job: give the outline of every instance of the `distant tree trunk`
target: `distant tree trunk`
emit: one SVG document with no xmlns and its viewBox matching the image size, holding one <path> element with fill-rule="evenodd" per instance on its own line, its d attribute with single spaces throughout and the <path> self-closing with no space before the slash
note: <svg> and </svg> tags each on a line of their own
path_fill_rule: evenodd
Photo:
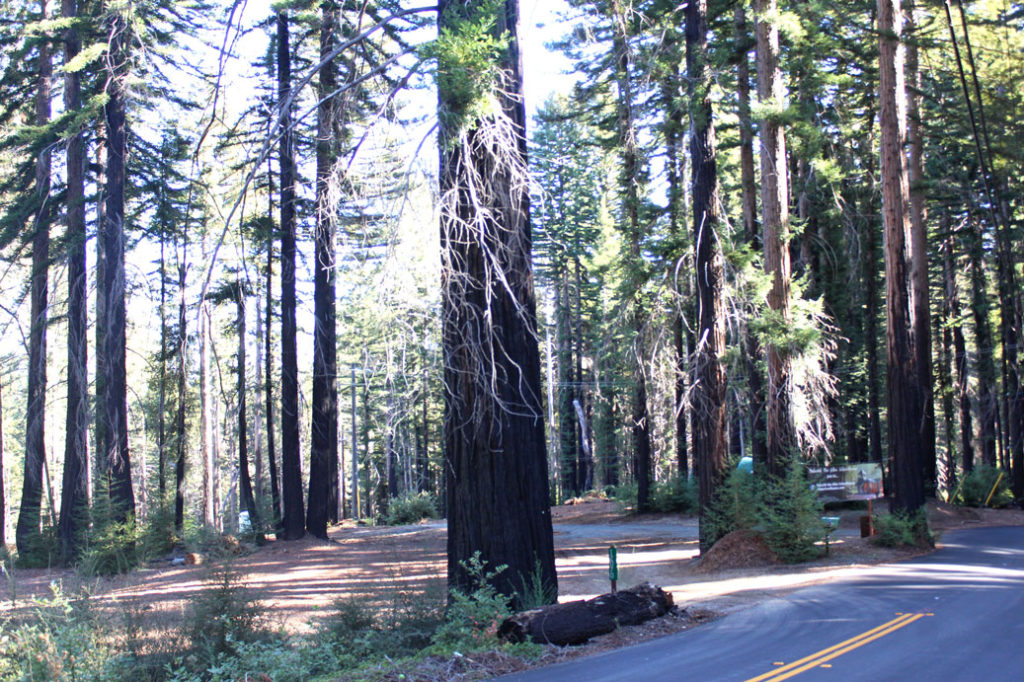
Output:
<svg viewBox="0 0 1024 682">
<path fill-rule="evenodd" d="M 103 236 L 105 219 L 105 190 L 107 167 L 106 122 L 103 118 L 97 126 L 96 154 L 95 209 L 96 216 L 95 263 L 95 306 L 96 310 L 94 328 L 94 399 L 93 434 L 94 456 L 90 472 L 89 494 L 93 494 L 100 489 L 100 477 L 105 470 L 103 445 L 105 441 L 104 428 L 105 421 L 102 417 L 105 375 L 106 375 L 104 352 L 106 321 L 105 297 L 103 293 L 103 285 L 105 281 L 106 260 Z"/>
<path fill-rule="evenodd" d="M 765 272 L 772 277 L 772 286 L 768 293 L 768 304 L 780 327 L 788 326 L 791 319 L 790 309 L 789 202 L 785 132 L 773 112 L 785 104 L 785 95 L 779 63 L 779 36 L 776 15 L 778 11 L 776 0 L 758 0 L 756 4 L 758 19 L 756 27 L 757 44 L 758 98 L 761 105 L 770 111 L 760 123 L 762 222 Z M 768 385 L 766 391 L 766 459 L 763 463 L 767 472 L 773 476 L 781 476 L 795 443 L 790 403 L 791 361 L 786 347 L 770 337 L 766 347 Z"/>
<path fill-rule="evenodd" d="M 211 325 L 209 303 L 203 300 L 200 304 L 200 422 L 202 477 L 201 513 L 204 525 L 213 529 L 216 523 L 215 510 L 215 495 L 213 491 L 213 457 L 215 421 L 213 415 L 213 395 L 210 363 Z"/>
<path fill-rule="evenodd" d="M 280 140 L 281 210 L 280 226 L 281 236 L 281 306 L 282 328 L 281 336 L 282 358 L 281 392 L 283 517 L 282 522 L 283 540 L 295 540 L 304 536 L 305 528 L 300 462 L 299 417 L 296 329 L 296 291 L 295 158 L 291 111 L 291 54 L 289 36 L 289 21 L 285 9 L 277 13 L 277 52 L 279 111 L 281 134 Z"/>
<path fill-rule="evenodd" d="M 360 499 L 359 480 L 358 431 L 357 387 L 356 382 L 356 366 L 354 362 L 350 369 L 351 413 L 351 481 L 352 490 L 351 495 L 351 514 L 353 519 L 360 519 Z"/>
<path fill-rule="evenodd" d="M 19 553 L 27 555 L 34 549 L 40 533 L 43 475 L 45 452 L 46 342 L 48 290 L 50 198 L 51 172 L 51 152 L 47 148 L 40 152 L 36 162 L 35 189 L 36 213 L 33 223 L 31 285 L 31 308 L 28 383 L 28 399 L 26 407 L 26 439 L 22 496 L 16 531 L 16 542 Z M 48 42 L 41 40 L 38 44 L 36 93 L 35 100 L 35 125 L 42 127 L 50 122 L 52 65 Z M 40 18 L 45 21 L 48 17 L 48 2 L 42 1 Z"/>
<path fill-rule="evenodd" d="M 646 353 L 643 335 L 647 314 L 643 308 L 641 272 L 643 268 L 642 246 L 643 236 L 640 220 L 640 163 L 632 87 L 632 57 L 629 44 L 629 13 L 619 0 L 612 0 L 611 7 L 613 27 L 613 48 L 616 67 L 615 75 L 618 91 L 618 134 L 623 160 L 622 180 L 625 197 L 626 237 L 629 253 L 628 275 L 630 279 L 629 288 L 632 300 L 631 324 L 634 334 L 634 346 L 631 353 L 634 357 L 634 388 L 631 419 L 634 456 L 634 472 L 638 490 L 637 511 L 642 513 L 650 510 L 651 456 L 650 421 L 647 400 L 647 378 L 644 363 Z"/>
<path fill-rule="evenodd" d="M 86 246 L 86 228 L 84 187 L 85 155 L 83 134 L 77 133 L 68 140 L 66 154 L 67 180 L 68 318 L 68 377 L 65 434 L 65 451 L 58 536 L 61 544 L 61 559 L 66 564 L 74 562 L 80 553 L 88 502 L 87 480 L 89 408 L 88 404 Z M 81 110 L 80 73 L 68 71 L 65 75 L 64 102 L 68 113 Z M 64 33 L 64 64 L 71 62 L 80 51 L 80 39 L 73 23 Z M 77 16 L 77 0 L 62 0 L 62 17 L 74 20 Z"/>
<path fill-rule="evenodd" d="M 748 30 L 743 3 L 738 3 L 734 11 L 734 35 L 737 46 L 737 75 L 738 117 L 740 138 L 741 203 L 742 209 L 743 233 L 752 250 L 757 251 L 761 246 L 757 220 L 757 192 L 753 151 L 754 135 L 750 107 L 750 93 L 748 53 L 752 43 Z M 767 463 L 764 385 L 762 374 L 757 362 L 761 354 L 760 344 L 749 328 L 744 330 L 745 366 L 749 389 L 748 401 L 750 413 L 752 456 L 755 461 Z"/>
<path fill-rule="evenodd" d="M 974 460 L 972 415 L 968 368 L 968 361 L 959 298 L 957 294 L 958 289 L 955 275 L 954 254 L 954 241 L 951 236 L 947 241 L 944 262 L 944 275 L 947 304 L 949 308 L 949 320 L 946 324 L 951 325 L 956 369 L 956 392 L 958 399 L 960 422 L 960 448 L 964 473 L 968 474 L 973 470 Z"/>
<path fill-rule="evenodd" d="M 160 291 L 159 315 L 160 319 L 160 351 L 159 368 L 158 423 L 157 443 L 158 453 L 158 487 L 161 509 L 165 503 L 166 485 L 166 421 L 165 417 L 166 403 L 167 361 L 167 346 L 169 335 L 166 313 L 167 280 L 165 252 L 166 232 L 161 224 L 160 236 L 160 259 L 159 263 Z"/>
<path fill-rule="evenodd" d="M 184 512 L 184 488 L 186 460 L 186 390 L 187 368 L 187 328 L 186 285 L 188 242 L 186 230 L 181 230 L 181 250 L 178 260 L 178 327 L 177 350 L 178 373 L 177 378 L 177 408 L 175 429 L 176 435 L 175 494 L 175 529 L 179 533 L 183 530 Z"/>
<path fill-rule="evenodd" d="M 557 267 L 559 280 L 556 284 L 555 301 L 555 316 L 557 347 L 556 369 L 557 373 L 558 437 L 558 448 L 563 498 L 577 497 L 580 493 L 579 485 L 576 422 L 571 402 L 575 399 L 572 352 L 572 333 L 570 326 L 569 284 L 564 262 Z"/>
<path fill-rule="evenodd" d="M 258 507 L 262 504 L 264 497 L 264 482 L 265 470 L 263 450 L 263 432 L 261 426 L 263 422 L 262 403 L 258 398 L 255 403 L 255 413 L 253 418 L 254 430 L 254 471 L 253 490 L 254 498 Z M 263 351 L 263 307 L 261 298 L 257 293 L 256 308 L 256 358 L 255 362 L 256 372 L 255 381 L 257 396 L 264 386 L 263 367 L 264 358 Z"/>
<path fill-rule="evenodd" d="M 974 232 L 969 236 L 970 272 L 972 295 L 971 309 L 975 330 L 975 346 L 978 350 L 976 363 L 978 380 L 979 431 L 982 465 L 992 467 L 996 466 L 997 419 L 998 405 L 996 394 L 996 369 L 993 357 L 994 340 L 990 320 L 990 307 L 987 278 L 984 266 L 984 255 L 981 235 Z M 973 231 L 977 226 L 971 225 Z"/>
<path fill-rule="evenodd" d="M 705 553 L 717 538 L 711 536 L 706 521 L 717 489 L 725 473 L 727 441 L 726 378 L 720 357 L 725 348 L 724 287 L 724 261 L 717 232 L 721 220 L 716 169 L 716 141 L 710 93 L 711 79 L 707 48 L 707 0 L 697 0 L 686 5 L 686 55 L 691 104 L 691 128 L 690 147 L 692 172 L 696 286 L 698 301 L 697 347 L 695 351 L 695 382 L 692 399 L 694 414 L 693 431 L 695 464 L 699 480 L 700 550 Z"/>
<path fill-rule="evenodd" d="M 237 369 L 238 434 L 239 490 L 240 505 L 248 513 L 251 525 L 258 537 L 262 537 L 260 530 L 262 528 L 253 492 L 249 469 L 247 442 L 246 357 L 246 295 L 242 282 L 238 280 L 236 284 L 237 306 L 237 332 L 238 336 Z"/>
<path fill-rule="evenodd" d="M 536 340 L 536 318 L 531 259 L 531 241 L 521 57 L 517 40 L 519 17 L 517 0 L 507 0 L 498 6 L 494 34 L 508 37 L 499 65 L 504 70 L 498 100 L 502 110 L 492 116 L 478 117 L 443 83 L 451 83 L 453 64 L 439 64 L 440 150 L 442 270 L 442 330 L 445 376 L 445 461 L 448 527 L 448 580 L 451 588 L 473 589 L 466 564 L 478 551 L 489 567 L 504 565 L 508 568 L 490 580 L 499 592 L 514 597 L 531 579 L 539 579 L 550 601 L 557 596 L 541 396 L 540 358 Z M 439 2 L 439 30 L 456 30 L 482 10 L 487 3 Z"/>
<path fill-rule="evenodd" d="M 687 372 L 689 363 L 685 341 L 686 323 L 684 312 L 687 306 L 683 303 L 689 298 L 686 282 L 688 268 L 684 268 L 683 251 L 687 242 L 684 223 L 685 169 L 684 157 L 681 148 L 684 136 L 683 119 L 685 112 L 682 102 L 683 97 L 678 34 L 674 29 L 667 34 L 665 50 L 669 60 L 662 84 L 662 98 L 664 110 L 663 131 L 666 155 L 665 168 L 668 186 L 667 207 L 669 225 L 668 232 L 672 240 L 678 244 L 678 252 L 673 253 L 671 263 L 673 270 L 670 275 L 676 301 L 672 323 L 675 372 L 674 381 L 674 405 L 675 451 L 678 475 L 684 478 L 688 476 L 687 426 L 689 413 L 686 404 Z"/>
<path fill-rule="evenodd" d="M 7 513 L 6 500 L 6 481 L 4 475 L 4 454 L 3 417 L 2 382 L 0 382 L 0 547 L 4 547 L 6 543 L 6 517 Z"/>
<path fill-rule="evenodd" d="M 886 276 L 887 326 L 889 457 L 892 463 L 893 511 L 914 512 L 924 505 L 923 459 L 925 452 L 921 427 L 924 415 L 915 349 L 910 292 L 912 288 L 907 260 L 909 185 L 904 158 L 904 146 L 906 134 L 906 105 L 900 0 L 878 0 L 880 62 L 879 89 L 881 143 L 880 148 Z"/>
<path fill-rule="evenodd" d="M 275 530 L 279 528 L 281 516 L 281 506 L 279 482 L 279 473 L 277 464 L 274 435 L 275 431 L 272 350 L 273 303 L 274 299 L 272 287 L 273 263 L 274 257 L 273 250 L 274 238 L 270 233 L 267 240 L 267 257 L 265 283 L 266 304 L 265 335 L 265 354 L 264 358 L 265 382 L 264 386 L 268 465 L 270 481 L 272 506 L 271 517 Z"/>
<path fill-rule="evenodd" d="M 334 47 L 338 21 L 337 3 L 325 2 L 322 7 L 322 20 L 320 40 L 321 65 L 317 119 L 316 166 L 316 210 L 314 277 L 314 317 L 311 442 L 308 503 L 306 530 L 315 537 L 327 539 L 327 521 L 336 514 L 338 493 L 337 486 L 338 429 L 335 299 L 335 225 L 329 194 L 329 185 L 336 154 L 336 108 L 340 105 L 331 94 L 338 87 L 335 61 L 326 58 Z"/>
<path fill-rule="evenodd" d="M 933 495 L 937 489 L 936 436 L 933 384 L 928 252 L 924 179 L 924 143 L 919 102 L 920 98 L 921 76 L 918 60 L 916 25 L 914 18 L 914 0 L 909 0 L 906 14 L 908 22 L 907 30 L 911 37 L 907 44 L 907 66 L 911 82 L 908 91 L 908 139 L 910 147 L 908 173 L 910 204 L 911 231 L 910 235 L 912 299 L 915 349 L 924 415 L 922 424 L 923 470 L 927 490 Z"/>
</svg>

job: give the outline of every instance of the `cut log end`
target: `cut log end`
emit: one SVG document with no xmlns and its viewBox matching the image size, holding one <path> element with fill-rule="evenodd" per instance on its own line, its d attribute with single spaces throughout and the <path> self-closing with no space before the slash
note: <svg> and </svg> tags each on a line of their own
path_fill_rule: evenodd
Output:
<svg viewBox="0 0 1024 682">
<path fill-rule="evenodd" d="M 550 605 L 516 614 L 502 622 L 497 633 L 500 639 L 511 642 L 532 641 L 536 643 L 562 645 L 581 644 L 593 637 L 612 632 L 621 626 L 636 625 L 666 614 L 673 606 L 672 594 L 646 582 L 629 589 L 601 595 L 592 599 Z"/>
</svg>

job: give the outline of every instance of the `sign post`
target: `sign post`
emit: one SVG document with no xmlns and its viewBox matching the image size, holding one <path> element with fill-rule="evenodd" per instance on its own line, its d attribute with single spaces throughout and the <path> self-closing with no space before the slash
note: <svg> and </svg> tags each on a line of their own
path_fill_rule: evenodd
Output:
<svg viewBox="0 0 1024 682">
<path fill-rule="evenodd" d="M 611 585 L 611 593 L 616 593 L 617 589 L 617 582 L 619 575 L 617 561 L 617 550 L 615 546 L 610 546 L 608 551 L 609 557 L 609 577 Z"/>
</svg>

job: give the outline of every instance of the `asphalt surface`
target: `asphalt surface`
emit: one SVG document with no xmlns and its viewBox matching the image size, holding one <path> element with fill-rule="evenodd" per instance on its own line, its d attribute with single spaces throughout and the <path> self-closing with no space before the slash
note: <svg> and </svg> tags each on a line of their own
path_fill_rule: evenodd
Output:
<svg viewBox="0 0 1024 682">
<path fill-rule="evenodd" d="M 759 682 L 782 680 L 844 682 L 852 680 L 937 681 L 1024 681 L 1024 527 L 974 529 L 948 533 L 935 553 L 915 560 L 869 568 L 856 578 L 803 589 L 732 614 L 707 625 L 639 645 L 503 678 L 511 681 L 606 682 L 622 680 L 755 680 Z"/>
</svg>

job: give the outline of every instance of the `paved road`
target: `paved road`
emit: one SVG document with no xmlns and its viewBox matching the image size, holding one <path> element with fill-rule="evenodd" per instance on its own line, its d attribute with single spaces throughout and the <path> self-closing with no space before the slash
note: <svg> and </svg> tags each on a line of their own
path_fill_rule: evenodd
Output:
<svg viewBox="0 0 1024 682">
<path fill-rule="evenodd" d="M 1024 680 L 1024 527 L 979 529 L 946 534 L 939 551 L 914 561 L 874 567 L 855 579 L 804 589 L 733 614 L 702 627 L 632 647 L 504 678 L 516 681 L 601 682 L 617 680 L 747 680 L 761 682 L 780 680 L 843 682 L 854 680 L 926 681 L 930 682 Z"/>
</svg>

